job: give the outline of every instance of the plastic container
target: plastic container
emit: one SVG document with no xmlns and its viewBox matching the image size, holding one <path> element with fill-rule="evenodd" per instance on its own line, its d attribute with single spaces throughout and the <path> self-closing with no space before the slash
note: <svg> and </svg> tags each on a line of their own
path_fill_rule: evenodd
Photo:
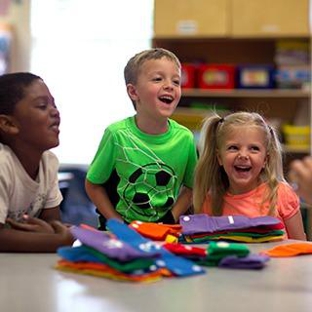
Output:
<svg viewBox="0 0 312 312">
<path fill-rule="evenodd" d="M 270 89 L 274 87 L 274 67 L 267 65 L 242 65 L 237 67 L 237 88 L 244 89 Z"/>
<path fill-rule="evenodd" d="M 201 65 L 198 70 L 199 82 L 199 88 L 204 89 L 234 89 L 235 83 L 235 68 L 233 65 L 219 64 L 208 64 L 206 65 Z"/>
<path fill-rule="evenodd" d="M 290 147 L 294 147 L 307 148 L 310 146 L 310 126 L 298 126 L 286 124 L 282 127 L 286 145 Z"/>
</svg>

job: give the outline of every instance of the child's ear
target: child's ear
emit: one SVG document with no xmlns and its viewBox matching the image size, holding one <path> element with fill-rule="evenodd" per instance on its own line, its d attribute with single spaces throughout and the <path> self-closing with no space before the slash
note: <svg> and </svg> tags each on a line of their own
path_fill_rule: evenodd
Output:
<svg viewBox="0 0 312 312">
<path fill-rule="evenodd" d="M 10 134 L 14 134 L 18 133 L 19 130 L 14 121 L 12 116 L 6 115 L 0 115 L 0 130 L 4 133 Z"/>
<path fill-rule="evenodd" d="M 267 154 L 264 160 L 263 167 L 264 168 L 265 168 L 269 160 L 269 154 Z"/>
<path fill-rule="evenodd" d="M 223 166 L 222 160 L 220 156 L 219 150 L 216 150 L 216 155 L 218 162 L 220 166 Z"/>
<path fill-rule="evenodd" d="M 138 96 L 136 91 L 136 87 L 132 84 L 127 84 L 127 92 L 129 96 L 131 99 L 131 100 L 135 101 L 138 100 Z"/>
</svg>

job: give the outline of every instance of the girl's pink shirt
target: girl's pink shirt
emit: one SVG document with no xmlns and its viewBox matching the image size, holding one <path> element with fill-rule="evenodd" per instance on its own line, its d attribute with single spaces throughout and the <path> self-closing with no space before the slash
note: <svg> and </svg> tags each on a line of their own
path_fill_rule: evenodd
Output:
<svg viewBox="0 0 312 312">
<path fill-rule="evenodd" d="M 267 183 L 263 183 L 256 188 L 246 193 L 237 195 L 226 193 L 224 197 L 223 211 L 222 215 L 243 215 L 249 217 L 263 216 L 268 215 L 269 207 L 269 202 L 262 203 L 269 189 Z M 280 182 L 278 188 L 278 196 L 275 216 L 281 220 L 285 224 L 284 220 L 287 220 L 296 214 L 300 208 L 300 202 L 299 198 L 290 186 L 286 183 Z M 212 215 L 211 198 L 209 194 L 208 194 L 202 208 L 203 212 L 209 215 Z"/>
</svg>

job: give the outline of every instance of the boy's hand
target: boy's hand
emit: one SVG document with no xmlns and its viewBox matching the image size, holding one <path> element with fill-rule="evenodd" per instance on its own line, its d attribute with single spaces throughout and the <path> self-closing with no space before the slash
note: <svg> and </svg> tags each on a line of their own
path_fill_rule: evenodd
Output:
<svg viewBox="0 0 312 312">
<path fill-rule="evenodd" d="M 24 216 L 24 222 L 19 222 L 9 218 L 6 219 L 6 222 L 14 229 L 18 230 L 31 232 L 46 233 L 55 233 L 54 227 L 48 223 L 41 219 L 37 218 L 33 218 L 28 216 Z"/>
<path fill-rule="evenodd" d="M 72 245 L 75 240 L 73 236 L 70 231 L 68 226 L 61 223 L 62 222 L 56 221 L 52 221 L 51 224 L 52 228 L 53 227 L 55 235 L 56 234 L 58 234 L 62 236 L 62 244 L 65 245 Z"/>
</svg>

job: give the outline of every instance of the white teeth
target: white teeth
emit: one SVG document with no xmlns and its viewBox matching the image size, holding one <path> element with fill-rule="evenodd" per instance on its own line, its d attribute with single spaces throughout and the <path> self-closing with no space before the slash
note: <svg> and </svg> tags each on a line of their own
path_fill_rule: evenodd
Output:
<svg viewBox="0 0 312 312">
<path fill-rule="evenodd" d="M 163 102 L 169 104 L 173 102 L 174 98 L 170 96 L 161 96 L 159 99 Z"/>
<path fill-rule="evenodd" d="M 173 100 L 173 97 L 169 96 L 162 96 L 159 98 L 166 100 Z"/>
</svg>

